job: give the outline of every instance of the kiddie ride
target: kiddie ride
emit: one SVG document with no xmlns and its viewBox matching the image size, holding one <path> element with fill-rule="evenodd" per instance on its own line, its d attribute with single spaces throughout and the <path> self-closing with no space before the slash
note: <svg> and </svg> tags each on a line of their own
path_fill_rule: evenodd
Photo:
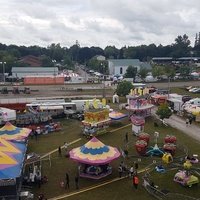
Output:
<svg viewBox="0 0 200 200">
<path fill-rule="evenodd" d="M 199 183 L 199 181 L 198 177 L 197 177 L 193 175 L 192 175 L 185 170 L 180 170 L 182 171 L 177 172 L 174 177 L 174 181 L 181 184 L 181 185 L 191 187 L 193 187 L 191 186 Z"/>
<path fill-rule="evenodd" d="M 191 174 L 190 169 L 191 169 L 193 164 L 197 164 L 198 162 L 197 155 L 193 155 L 193 157 L 186 156 L 185 161 L 183 164 L 183 166 L 184 170 L 180 170 L 175 174 L 174 179 L 175 182 L 179 183 L 184 186 L 193 187 L 191 186 L 199 183 L 199 181 L 198 177 L 195 176 Z M 194 170 L 196 169 L 194 168 L 193 168 Z"/>
<path fill-rule="evenodd" d="M 140 155 L 145 156 L 160 156 L 160 157 L 164 155 L 165 153 L 166 152 L 172 154 L 170 155 L 174 155 L 176 150 L 176 138 L 175 136 L 171 136 L 167 135 L 165 138 L 165 143 L 163 146 L 163 148 L 160 148 L 157 143 L 157 140 L 159 136 L 159 133 L 157 132 L 156 131 L 154 135 L 155 139 L 155 145 L 153 146 L 148 147 L 149 140 L 150 138 L 149 134 L 145 133 L 140 133 L 138 136 L 138 140 L 137 140 L 135 145 L 137 153 Z"/>
</svg>

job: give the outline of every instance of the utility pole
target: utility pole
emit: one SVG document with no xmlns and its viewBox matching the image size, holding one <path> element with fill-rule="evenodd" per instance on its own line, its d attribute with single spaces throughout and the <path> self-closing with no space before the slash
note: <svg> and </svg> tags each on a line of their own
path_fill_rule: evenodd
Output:
<svg viewBox="0 0 200 200">
<path fill-rule="evenodd" d="M 1 65 L 2 63 L 3 71 L 3 73 L 2 71 L 3 75 L 3 81 L 5 84 L 5 66 L 6 62 L 2 61 L 3 62 L 0 62 Z"/>
<path fill-rule="evenodd" d="M 103 97 L 104 99 L 106 95 L 105 94 L 105 66 L 102 62 L 101 64 L 103 73 Z"/>
</svg>

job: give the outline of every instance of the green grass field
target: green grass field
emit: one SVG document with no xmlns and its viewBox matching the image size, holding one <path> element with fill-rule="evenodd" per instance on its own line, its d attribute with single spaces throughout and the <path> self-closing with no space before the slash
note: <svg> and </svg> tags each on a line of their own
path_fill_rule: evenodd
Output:
<svg viewBox="0 0 200 200">
<path fill-rule="evenodd" d="M 37 187 L 33 188 L 36 198 L 39 193 L 44 193 L 46 197 L 50 198 L 64 194 L 68 194 L 75 191 L 75 185 L 74 178 L 77 172 L 77 163 L 76 163 L 68 158 L 58 156 L 58 152 L 57 151 L 51 155 L 51 167 L 48 161 L 42 161 L 42 173 L 48 177 L 49 181 L 39 189 Z M 55 149 L 64 144 L 64 142 L 71 142 L 81 137 L 80 141 L 70 146 L 68 150 L 85 144 L 88 140 L 83 137 L 81 133 L 82 126 L 80 121 L 63 119 L 61 122 L 63 128 L 62 131 L 40 136 L 38 140 L 32 139 L 29 140 L 28 151 L 38 153 L 42 155 Z M 155 199 L 146 192 L 142 186 L 142 174 L 140 174 L 140 182 L 139 189 L 136 191 L 132 186 L 132 179 L 127 178 L 113 182 L 107 185 L 92 189 L 86 192 L 74 195 L 66 198 L 71 200 L 76 199 L 88 200 L 93 199 L 98 200 L 105 199 L 134 199 L 138 200 L 141 199 L 146 200 Z M 110 128 L 108 133 L 98 136 L 101 141 L 108 145 L 114 146 L 123 149 L 125 145 L 124 141 L 126 132 L 129 132 L 129 138 L 128 149 L 130 157 L 125 159 L 125 161 L 129 167 L 134 161 L 137 161 L 136 153 L 134 145 L 137 138 L 131 134 L 131 125 L 116 131 L 112 130 L 130 123 L 128 120 L 123 120 L 120 124 Z M 160 126 L 155 128 L 153 125 L 154 119 L 150 118 L 146 120 L 145 131 L 151 135 L 151 141 L 150 145 L 154 145 L 154 131 L 161 133 L 158 142 L 159 146 L 162 146 L 164 137 L 168 134 L 172 134 L 176 136 L 179 144 L 187 146 L 191 154 L 198 153 L 200 149 L 199 147 L 200 143 L 181 132 L 168 126 Z M 155 183 L 158 187 L 167 189 L 171 192 L 180 193 L 196 197 L 200 197 L 200 183 L 197 187 L 185 188 L 176 183 L 173 182 L 173 177 L 177 170 L 163 174 L 153 173 L 152 177 Z M 101 180 L 93 180 L 80 178 L 80 189 L 98 185 L 103 182 L 111 180 L 119 176 L 117 171 L 119 163 L 124 158 L 120 158 L 111 164 L 113 168 L 113 174 Z M 139 163 L 139 170 L 143 169 L 154 160 L 160 161 L 160 158 L 143 157 Z M 70 177 L 70 189 L 64 190 L 66 189 L 60 187 L 60 182 L 64 180 L 66 171 L 68 172 Z M 178 149 L 176 156 L 183 155 L 183 151 Z"/>
</svg>

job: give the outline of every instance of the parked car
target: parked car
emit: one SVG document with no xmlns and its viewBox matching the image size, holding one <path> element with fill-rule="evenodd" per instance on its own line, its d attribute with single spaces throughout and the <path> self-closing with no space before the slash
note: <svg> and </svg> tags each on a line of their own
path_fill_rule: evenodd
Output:
<svg viewBox="0 0 200 200">
<path fill-rule="evenodd" d="M 193 89 L 192 93 L 200 93 L 200 88 L 198 88 L 194 90 Z"/>
<path fill-rule="evenodd" d="M 199 89 L 196 87 L 189 89 L 189 92 L 193 92 L 193 90 Z"/>
</svg>

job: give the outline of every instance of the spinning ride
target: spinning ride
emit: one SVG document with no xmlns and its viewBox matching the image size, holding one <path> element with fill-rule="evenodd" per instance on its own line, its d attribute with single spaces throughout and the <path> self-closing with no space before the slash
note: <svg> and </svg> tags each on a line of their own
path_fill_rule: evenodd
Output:
<svg viewBox="0 0 200 200">
<path fill-rule="evenodd" d="M 129 101 L 128 107 L 127 105 L 126 108 L 129 112 L 129 116 L 132 116 L 130 115 L 134 114 L 138 116 L 141 116 L 145 118 L 146 117 L 151 116 L 151 110 L 154 106 L 150 101 L 142 98 L 137 97 L 139 98 L 132 98 L 134 99 L 130 98 Z"/>
<path fill-rule="evenodd" d="M 112 161 L 116 159 L 120 156 L 120 153 L 117 148 L 112 147 L 104 144 L 95 137 L 94 136 L 91 140 L 84 145 L 80 147 L 72 149 L 69 153 L 71 159 L 77 161 L 79 164 L 79 176 L 94 179 L 99 179 L 104 177 L 107 176 L 112 173 L 112 167 L 108 164 Z"/>
</svg>

